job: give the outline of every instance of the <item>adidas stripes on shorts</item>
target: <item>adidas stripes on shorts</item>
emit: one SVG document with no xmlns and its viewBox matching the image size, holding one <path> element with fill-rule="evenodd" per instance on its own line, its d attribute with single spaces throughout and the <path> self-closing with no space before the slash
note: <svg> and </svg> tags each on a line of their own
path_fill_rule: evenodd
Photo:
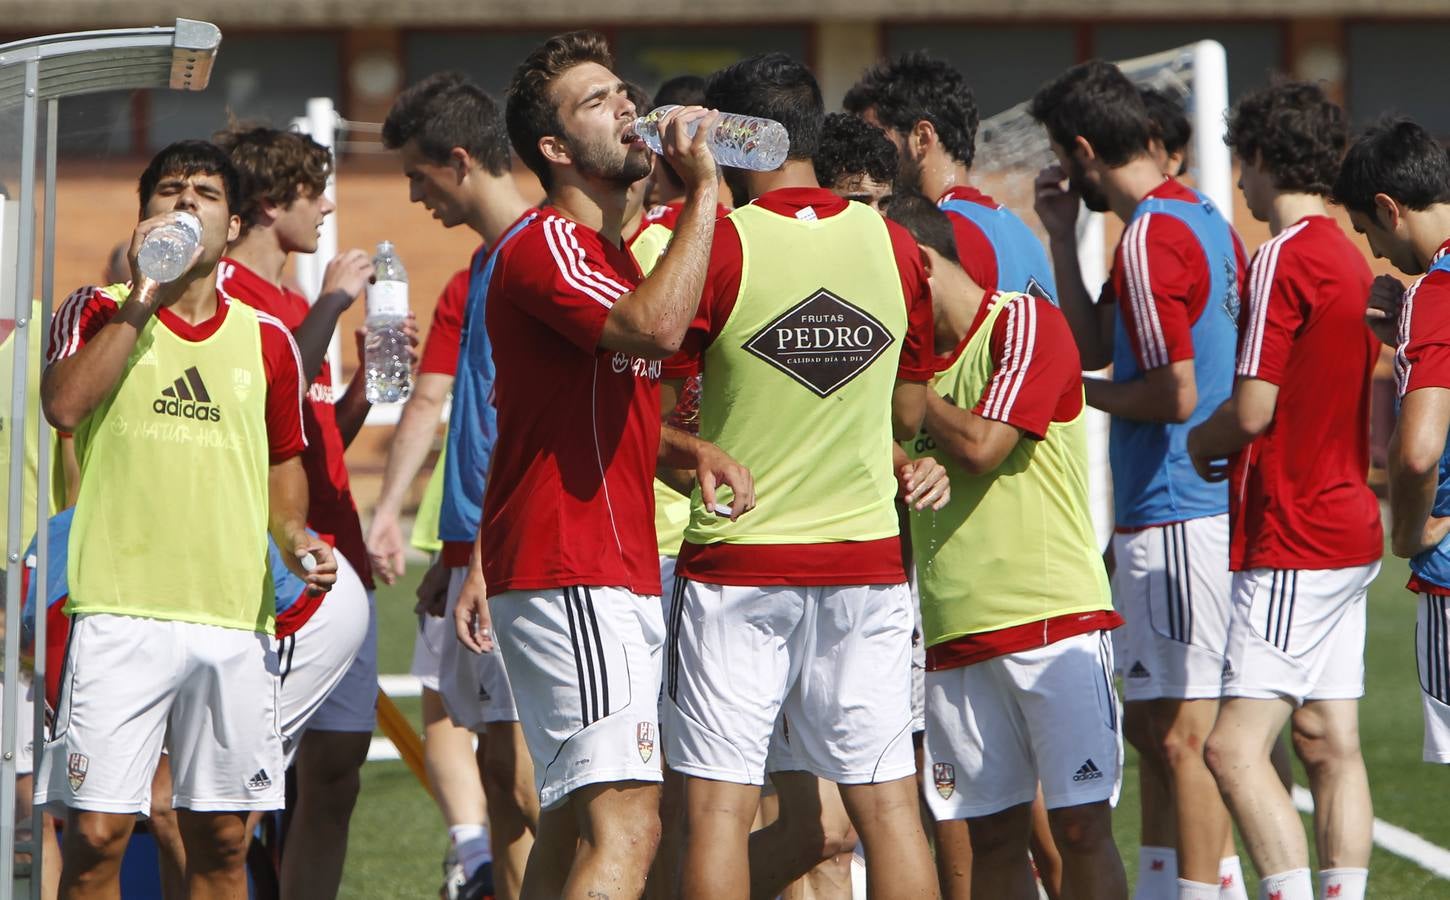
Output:
<svg viewBox="0 0 1450 900">
<path fill-rule="evenodd" d="M 1114 604 L 1126 621 L 1115 644 L 1123 674 L 1124 699 L 1128 701 L 1159 699 L 1202 699 L 1220 697 L 1232 602 L 1228 563 L 1229 523 L 1224 514 L 1115 534 L 1113 540 L 1116 566 L 1112 581 Z"/>
<path fill-rule="evenodd" d="M 1421 691 L 1424 726 L 1423 758 L 1428 763 L 1450 764 L 1450 597 L 1421 593 L 1419 597 L 1416 632 L 1417 667 Z"/>
<path fill-rule="evenodd" d="M 1118 699 L 1112 684 L 1112 645 L 1107 632 L 1094 631 L 1031 650 L 1012 653 L 966 666 L 926 672 L 925 799 L 938 821 L 986 816 L 1032 802 L 1040 782 L 1048 809 L 1116 800 L 1121 778 L 1122 748 Z"/>
<path fill-rule="evenodd" d="M 1236 572 L 1233 576 L 1234 606 L 1223 676 L 1223 696 L 1257 699 L 1285 698 L 1297 706 L 1306 701 L 1352 699 L 1363 696 L 1367 593 L 1381 566 L 1376 562 L 1362 566 L 1317 570 L 1282 570 L 1262 568 Z"/>
<path fill-rule="evenodd" d="M 661 782 L 658 712 L 661 651 L 665 636 L 659 597 L 636 594 L 622 588 L 582 587 L 512 591 L 491 596 L 489 603 L 494 632 L 512 688 L 525 741 L 531 755 L 542 810 L 554 809 L 574 790 L 591 785 L 625 781 Z"/>
<path fill-rule="evenodd" d="M 283 808 L 285 766 L 278 718 L 279 666 L 275 639 L 268 634 L 203 624 L 99 613 L 76 616 L 71 627 L 54 734 L 47 743 L 36 780 L 36 803 L 96 812 L 149 815 L 153 777 L 163 748 L 170 753 L 174 807 L 199 811 L 273 810 Z"/>
</svg>

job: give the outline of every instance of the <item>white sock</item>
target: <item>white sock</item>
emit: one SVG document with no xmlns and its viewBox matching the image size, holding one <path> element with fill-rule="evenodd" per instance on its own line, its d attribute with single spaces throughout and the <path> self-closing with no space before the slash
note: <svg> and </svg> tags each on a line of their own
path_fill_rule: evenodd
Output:
<svg viewBox="0 0 1450 900">
<path fill-rule="evenodd" d="M 1315 900 L 1309 871 L 1306 867 L 1280 873 L 1263 878 L 1260 883 L 1260 900 Z"/>
<path fill-rule="evenodd" d="M 1240 859 L 1237 855 L 1221 859 L 1219 872 L 1220 880 L 1220 899 L 1225 900 L 1248 900 Z"/>
<path fill-rule="evenodd" d="M 1149 846 L 1141 846 L 1139 854 L 1139 873 L 1133 900 L 1175 900 L 1178 896 L 1176 850 L 1172 848 Z"/>
<path fill-rule="evenodd" d="M 1368 870 L 1361 868 L 1337 868 L 1321 870 L 1319 874 L 1321 900 L 1365 900 Z"/>
<path fill-rule="evenodd" d="M 1210 884 L 1190 881 L 1179 877 L 1176 881 L 1177 887 L 1177 900 L 1219 900 L 1220 886 L 1216 883 Z"/>
<path fill-rule="evenodd" d="M 489 830 L 485 824 L 450 826 L 449 835 L 453 845 L 458 862 L 462 867 L 466 877 L 470 877 L 485 864 L 492 861 L 492 857 Z"/>
</svg>

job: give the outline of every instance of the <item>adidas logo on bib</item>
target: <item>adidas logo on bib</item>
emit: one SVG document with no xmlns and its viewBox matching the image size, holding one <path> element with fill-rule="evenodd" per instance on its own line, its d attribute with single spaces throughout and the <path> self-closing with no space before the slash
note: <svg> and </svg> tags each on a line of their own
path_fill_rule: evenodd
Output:
<svg viewBox="0 0 1450 900">
<path fill-rule="evenodd" d="M 1079 769 L 1074 775 L 1072 780 L 1079 783 L 1104 778 L 1103 774 L 1093 761 L 1089 758 Z"/>
<path fill-rule="evenodd" d="M 272 781 L 264 769 L 259 769 L 247 782 L 248 789 L 255 791 L 259 791 L 267 789 L 272 786 Z"/>
<path fill-rule="evenodd" d="M 191 366 L 174 382 L 173 386 L 163 389 L 160 397 L 153 402 L 153 411 L 159 414 L 205 422 L 219 422 L 221 417 L 220 409 L 214 405 L 197 368 Z"/>
</svg>

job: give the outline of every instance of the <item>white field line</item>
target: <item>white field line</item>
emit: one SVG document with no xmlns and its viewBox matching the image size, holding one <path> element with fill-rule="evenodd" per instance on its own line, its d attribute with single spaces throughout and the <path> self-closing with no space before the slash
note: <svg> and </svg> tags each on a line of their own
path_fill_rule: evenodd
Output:
<svg viewBox="0 0 1450 900">
<path fill-rule="evenodd" d="M 1450 879 L 1450 850 L 1438 846 L 1403 828 L 1375 818 L 1373 822 L 1373 840 L 1375 844 L 1396 855 L 1411 861 L 1442 879 Z M 1299 785 L 1294 785 L 1292 794 L 1295 807 L 1303 813 L 1312 813 L 1314 806 L 1312 796 L 1307 789 Z"/>
</svg>

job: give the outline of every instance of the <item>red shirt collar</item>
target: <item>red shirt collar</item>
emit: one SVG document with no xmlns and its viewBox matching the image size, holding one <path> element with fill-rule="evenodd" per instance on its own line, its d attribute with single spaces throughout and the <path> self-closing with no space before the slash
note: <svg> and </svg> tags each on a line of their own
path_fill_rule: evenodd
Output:
<svg viewBox="0 0 1450 900">
<path fill-rule="evenodd" d="M 1001 205 L 991 197 L 971 185 L 954 185 L 946 190 L 937 200 L 938 204 L 950 200 L 962 200 L 976 203 L 991 208 L 996 208 Z"/>
<path fill-rule="evenodd" d="M 1438 249 L 1431 259 L 1431 265 L 1432 265 L 1439 261 L 1448 254 L 1450 254 L 1450 240 L 1446 240 Z"/>
<path fill-rule="evenodd" d="M 1152 198 L 1194 201 L 1198 199 L 1192 190 L 1174 178 L 1165 178 L 1162 182 L 1147 194 L 1144 199 Z"/>
<path fill-rule="evenodd" d="M 231 299 L 218 288 L 217 293 L 217 309 L 214 315 L 205 321 L 193 325 L 182 319 L 165 306 L 157 310 L 157 317 L 161 324 L 181 339 L 193 342 L 203 341 L 215 334 L 224 323 Z"/>
<path fill-rule="evenodd" d="M 838 213 L 846 209 L 849 202 L 824 188 L 791 187 L 772 190 L 756 198 L 751 204 L 783 216 L 797 217 L 808 208 L 812 210 L 816 218 L 824 218 Z"/>
</svg>

